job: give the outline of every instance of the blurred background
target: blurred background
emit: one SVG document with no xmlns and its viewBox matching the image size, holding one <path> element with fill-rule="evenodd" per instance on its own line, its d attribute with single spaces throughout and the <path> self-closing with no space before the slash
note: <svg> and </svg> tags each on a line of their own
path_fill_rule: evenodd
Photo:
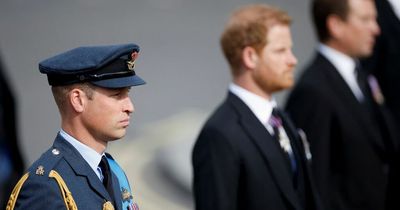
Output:
<svg viewBox="0 0 400 210">
<path fill-rule="evenodd" d="M 140 45 L 142 49 L 136 67 L 137 73 L 147 81 L 146 85 L 133 88 L 131 94 L 135 107 L 135 112 L 126 137 L 109 145 L 108 151 L 121 163 L 129 177 L 134 193 L 134 197 L 142 209 L 194 209 L 191 193 L 191 149 L 199 131 L 206 118 L 225 97 L 230 79 L 229 70 L 219 46 L 219 37 L 232 10 L 244 4 L 262 2 L 277 6 L 287 11 L 293 19 L 292 33 L 294 44 L 294 52 L 299 61 L 296 74 L 309 60 L 315 44 L 315 39 L 309 14 L 309 0 L 267 0 L 263 1 L 241 0 L 122 0 L 115 1 L 101 0 L 72 0 L 68 1 L 52 0 L 0 0 L 0 53 L 7 78 L 17 102 L 19 143 L 26 165 L 30 165 L 43 152 L 51 145 L 60 127 L 60 119 L 47 82 L 47 78 L 38 72 L 38 62 L 63 51 L 85 45 L 102 45 L 134 42 Z M 287 91 L 276 95 L 277 100 L 283 105 Z"/>
</svg>

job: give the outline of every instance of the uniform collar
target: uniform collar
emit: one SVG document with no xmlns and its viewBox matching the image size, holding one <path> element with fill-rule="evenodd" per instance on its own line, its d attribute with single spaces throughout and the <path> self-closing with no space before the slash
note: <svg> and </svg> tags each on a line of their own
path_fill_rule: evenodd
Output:
<svg viewBox="0 0 400 210">
<path fill-rule="evenodd" d="M 61 136 L 75 148 L 86 161 L 96 174 L 100 179 L 100 175 L 97 169 L 100 162 L 103 154 L 99 154 L 98 152 L 84 144 L 79 141 L 61 129 L 59 133 L 60 133 Z"/>
</svg>

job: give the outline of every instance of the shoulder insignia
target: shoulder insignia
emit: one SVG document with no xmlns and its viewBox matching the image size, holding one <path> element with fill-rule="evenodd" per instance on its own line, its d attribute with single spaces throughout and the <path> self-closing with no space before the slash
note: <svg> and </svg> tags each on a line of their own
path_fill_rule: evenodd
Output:
<svg viewBox="0 0 400 210">
<path fill-rule="evenodd" d="M 45 171 L 44 172 L 44 167 L 41 165 L 39 165 L 36 170 L 35 174 L 38 175 L 43 176 Z"/>
<path fill-rule="evenodd" d="M 38 178 L 39 177 L 47 177 L 49 173 L 57 164 L 62 158 L 62 156 L 60 150 L 53 147 L 41 155 L 41 156 L 34 164 L 33 162 L 32 166 L 27 170 L 31 172 L 31 174 L 36 174 Z"/>
</svg>

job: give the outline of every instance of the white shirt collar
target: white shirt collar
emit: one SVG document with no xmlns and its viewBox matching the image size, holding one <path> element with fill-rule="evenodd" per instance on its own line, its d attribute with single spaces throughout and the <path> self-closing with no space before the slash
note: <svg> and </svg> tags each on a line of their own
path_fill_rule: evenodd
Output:
<svg viewBox="0 0 400 210">
<path fill-rule="evenodd" d="M 76 149 L 78 150 L 78 151 L 86 161 L 100 179 L 101 175 L 97 169 L 100 162 L 103 154 L 99 154 L 98 152 L 84 144 L 79 141 L 67 133 L 62 129 L 60 131 L 60 135 Z"/>
<path fill-rule="evenodd" d="M 388 1 L 392 7 L 393 10 L 397 17 L 400 19 L 400 1 L 398 0 L 388 0 Z"/>
<path fill-rule="evenodd" d="M 318 46 L 318 51 L 326 58 L 330 61 L 345 81 L 359 102 L 363 100 L 363 95 L 360 88 L 359 87 L 356 78 L 355 70 L 356 62 L 350 57 L 328 46 L 321 43 Z"/>
<path fill-rule="evenodd" d="M 231 92 L 240 98 L 250 109 L 263 125 L 269 125 L 268 121 L 271 116 L 273 108 L 277 106 L 277 104 L 275 100 L 274 99 L 270 100 L 268 100 L 257 95 L 233 83 L 232 82 L 229 86 L 230 93 Z"/>
</svg>

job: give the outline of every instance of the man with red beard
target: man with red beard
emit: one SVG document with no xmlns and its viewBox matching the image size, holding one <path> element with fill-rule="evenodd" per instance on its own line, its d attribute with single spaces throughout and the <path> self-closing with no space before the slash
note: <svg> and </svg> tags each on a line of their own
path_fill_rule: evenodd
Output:
<svg viewBox="0 0 400 210">
<path fill-rule="evenodd" d="M 290 17 L 282 10 L 263 4 L 244 6 L 233 13 L 221 37 L 221 45 L 226 58 L 229 63 L 233 80 L 229 87 L 228 96 L 207 121 L 198 138 L 193 151 L 194 187 L 195 206 L 197 210 L 258 210 L 263 209 L 286 210 L 292 209 L 303 210 L 315 210 L 320 209 L 319 203 L 307 165 L 303 144 L 297 131 L 287 117 L 277 106 L 272 94 L 291 87 L 294 82 L 293 71 L 298 59 L 292 54 L 292 41 L 290 29 Z"/>
</svg>

